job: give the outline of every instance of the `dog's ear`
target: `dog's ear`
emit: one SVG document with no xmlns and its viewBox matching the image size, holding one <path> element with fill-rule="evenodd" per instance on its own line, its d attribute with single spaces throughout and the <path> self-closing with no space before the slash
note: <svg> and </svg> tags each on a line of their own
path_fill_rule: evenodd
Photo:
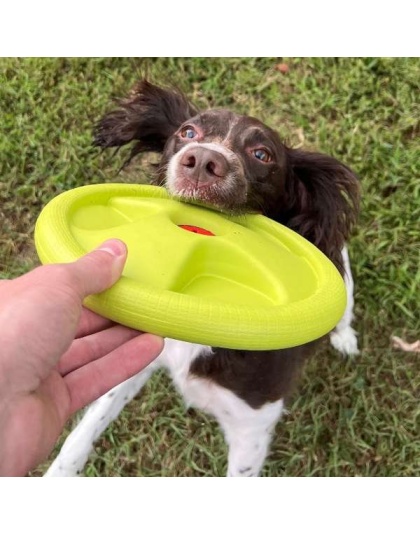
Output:
<svg viewBox="0 0 420 534">
<path fill-rule="evenodd" d="M 133 88 L 127 97 L 118 101 L 118 107 L 104 116 L 94 127 L 94 145 L 105 148 L 114 147 L 120 147 L 133 141 L 137 141 L 132 150 L 127 163 L 138 153 L 148 151 L 161 152 L 167 140 L 179 127 L 185 121 L 197 114 L 197 110 L 193 107 L 184 94 L 180 90 L 162 88 L 152 84 L 146 80 L 141 80 Z"/>
<path fill-rule="evenodd" d="M 328 256 L 342 272 L 343 268 L 341 254 L 341 250 L 347 240 L 356 221 L 359 209 L 360 192 L 358 178 L 351 169 L 334 158 L 323 154 L 306 152 L 298 149 L 287 149 L 288 165 L 288 174 L 286 186 L 288 199 L 286 212 L 282 215 L 283 222 L 309 240 Z"/>
</svg>

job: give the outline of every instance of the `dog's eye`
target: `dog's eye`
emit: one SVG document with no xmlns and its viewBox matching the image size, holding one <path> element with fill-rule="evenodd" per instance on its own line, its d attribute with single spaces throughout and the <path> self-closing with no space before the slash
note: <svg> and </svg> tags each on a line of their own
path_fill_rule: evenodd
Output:
<svg viewBox="0 0 420 534">
<path fill-rule="evenodd" d="M 192 139 L 196 137 L 197 135 L 197 133 L 192 127 L 188 126 L 184 128 L 183 128 L 180 133 L 181 137 L 189 139 Z"/>
<path fill-rule="evenodd" d="M 272 159 L 272 157 L 270 153 L 266 149 L 258 148 L 260 149 L 255 149 L 253 152 L 253 154 L 256 158 L 265 163 L 270 162 Z"/>
</svg>

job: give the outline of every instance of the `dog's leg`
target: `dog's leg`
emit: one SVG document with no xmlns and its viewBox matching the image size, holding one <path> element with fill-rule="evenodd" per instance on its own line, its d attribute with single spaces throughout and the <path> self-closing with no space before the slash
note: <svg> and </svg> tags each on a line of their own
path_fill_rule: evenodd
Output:
<svg viewBox="0 0 420 534">
<path fill-rule="evenodd" d="M 232 414 L 229 411 L 223 415 L 223 421 L 220 421 L 222 427 L 229 447 L 227 476 L 258 476 L 261 470 L 268 453 L 273 431 L 276 424 L 280 418 L 283 410 L 283 399 L 279 401 L 265 405 L 259 409 L 254 409 L 248 406 L 241 409 L 241 413 Z"/>
<path fill-rule="evenodd" d="M 353 318 L 354 298 L 353 293 L 354 289 L 354 285 L 347 247 L 343 247 L 342 253 L 345 269 L 345 274 L 344 278 L 347 294 L 347 305 L 343 317 L 330 335 L 330 339 L 331 343 L 336 350 L 340 351 L 343 355 L 354 356 L 359 353 L 357 341 L 357 335 L 355 331 L 351 326 Z"/>
<path fill-rule="evenodd" d="M 94 442 L 107 427 L 119 414 L 126 404 L 138 393 L 150 376 L 156 369 L 156 365 L 150 364 L 145 370 L 112 389 L 89 406 L 82 419 L 66 440 L 58 455 L 44 476 L 76 476 L 81 473 L 93 448 Z"/>
<path fill-rule="evenodd" d="M 182 376 L 172 372 L 177 386 L 188 406 L 193 406 L 210 414 L 219 422 L 229 448 L 228 467 L 228 476 L 258 476 L 267 454 L 273 430 L 283 411 L 283 400 L 265 404 L 260 409 L 255 409 L 228 389 L 219 385 L 211 380 L 188 373 L 189 364 Z"/>
<path fill-rule="evenodd" d="M 208 385 L 202 380 L 193 379 L 189 385 L 193 386 L 193 382 L 201 383 L 200 394 L 201 399 L 195 398 L 195 404 L 215 417 L 223 430 L 229 448 L 228 463 L 228 476 L 258 476 L 262 467 L 268 452 L 273 430 L 283 411 L 283 399 L 264 405 L 260 409 L 255 409 L 239 398 L 232 392 L 215 384 Z"/>
</svg>

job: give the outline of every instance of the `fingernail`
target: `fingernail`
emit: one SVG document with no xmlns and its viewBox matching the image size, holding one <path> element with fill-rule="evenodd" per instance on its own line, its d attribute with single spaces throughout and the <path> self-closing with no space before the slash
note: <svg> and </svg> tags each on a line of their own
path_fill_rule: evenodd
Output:
<svg viewBox="0 0 420 534">
<path fill-rule="evenodd" d="M 127 251 L 126 245 L 121 241 L 117 239 L 106 240 L 102 245 L 99 246 L 97 250 L 104 251 L 116 257 L 120 257 L 126 255 Z"/>
</svg>

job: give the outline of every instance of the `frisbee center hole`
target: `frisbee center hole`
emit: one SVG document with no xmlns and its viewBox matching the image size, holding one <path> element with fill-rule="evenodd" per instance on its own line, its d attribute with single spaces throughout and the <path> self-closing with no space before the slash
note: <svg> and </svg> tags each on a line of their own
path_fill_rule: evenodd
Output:
<svg viewBox="0 0 420 534">
<path fill-rule="evenodd" d="M 190 232 L 206 236 L 215 236 L 215 234 L 209 230 L 206 229 L 199 226 L 192 225 L 186 224 L 179 224 L 178 227 Z"/>
</svg>

